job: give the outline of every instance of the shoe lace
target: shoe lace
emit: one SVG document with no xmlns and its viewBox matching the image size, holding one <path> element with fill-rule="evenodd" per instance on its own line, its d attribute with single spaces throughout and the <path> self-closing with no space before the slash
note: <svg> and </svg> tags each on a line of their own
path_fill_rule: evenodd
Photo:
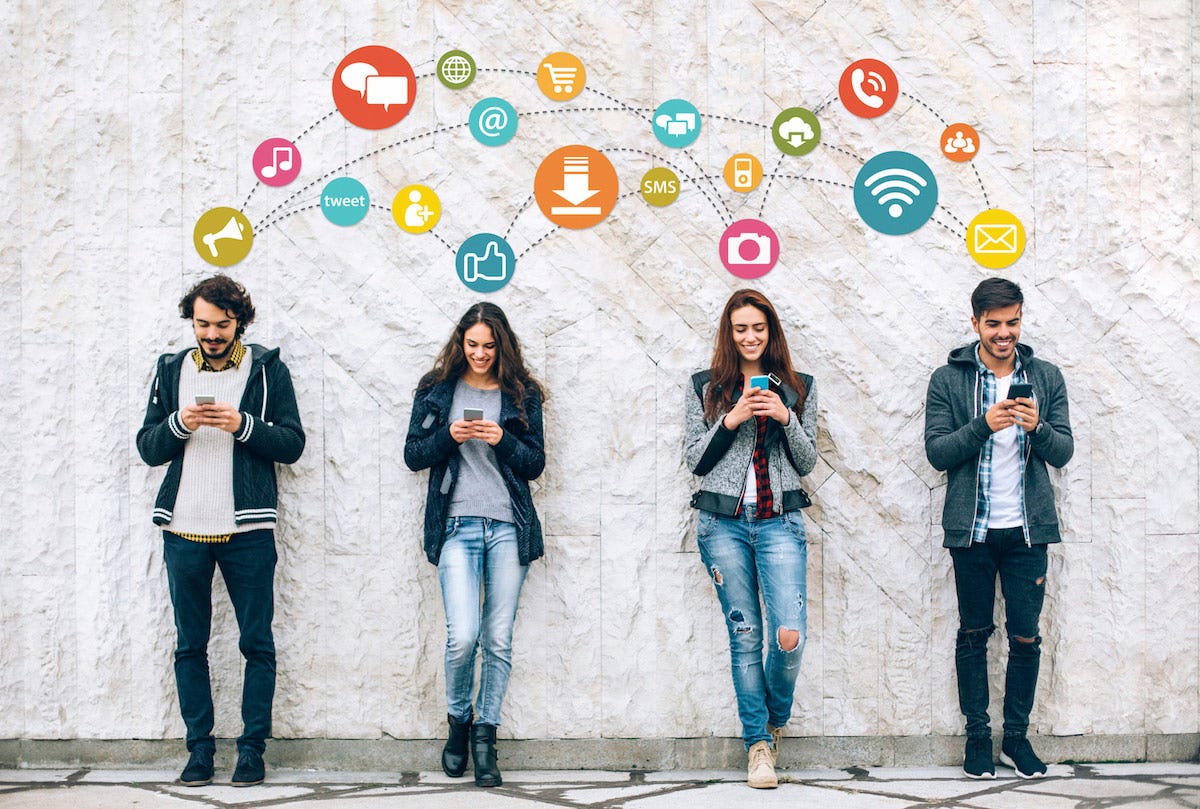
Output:
<svg viewBox="0 0 1200 809">
<path fill-rule="evenodd" d="M 769 748 L 765 746 L 757 747 L 752 753 L 751 758 L 751 768 L 756 769 L 761 766 L 768 765 L 771 763 L 770 754 L 771 752 Z"/>
</svg>

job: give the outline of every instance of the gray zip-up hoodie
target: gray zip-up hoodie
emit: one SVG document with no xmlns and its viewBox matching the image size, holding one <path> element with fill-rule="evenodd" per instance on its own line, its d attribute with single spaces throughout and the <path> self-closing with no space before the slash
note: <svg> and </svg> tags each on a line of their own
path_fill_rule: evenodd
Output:
<svg viewBox="0 0 1200 809">
<path fill-rule="evenodd" d="M 948 472 L 942 523 L 945 536 L 944 547 L 969 547 L 976 515 L 980 457 L 984 444 L 993 434 L 980 407 L 977 341 L 950 351 L 947 363 L 931 375 L 926 399 L 925 447 L 928 460 L 935 469 Z M 1024 531 L 1028 545 L 1061 542 L 1053 492 L 1046 464 L 1059 468 L 1070 460 L 1074 449 L 1065 382 L 1057 366 L 1033 357 L 1033 349 L 1023 343 L 1017 345 L 1022 367 L 1033 388 L 1039 411 L 1040 429 L 1028 434 L 1024 464 Z"/>
<path fill-rule="evenodd" d="M 732 517 L 740 504 L 756 442 L 756 425 L 753 419 L 746 420 L 735 430 L 726 429 L 721 418 L 711 425 L 705 421 L 702 397 L 709 384 L 709 371 L 701 371 L 694 375 L 685 393 L 685 461 L 692 473 L 703 477 L 700 490 L 692 498 L 693 507 Z M 767 453 L 770 488 L 777 511 L 783 513 L 808 506 L 811 502 L 802 488 L 800 478 L 811 471 L 817 460 L 815 438 L 817 415 L 817 397 L 813 377 L 801 374 L 808 391 L 802 418 L 796 419 L 794 411 L 786 427 L 770 419 L 764 443 Z M 798 398 L 798 392 L 786 385 L 772 387 L 790 410 Z M 738 390 L 733 392 L 733 402 L 737 401 L 742 393 Z"/>
</svg>

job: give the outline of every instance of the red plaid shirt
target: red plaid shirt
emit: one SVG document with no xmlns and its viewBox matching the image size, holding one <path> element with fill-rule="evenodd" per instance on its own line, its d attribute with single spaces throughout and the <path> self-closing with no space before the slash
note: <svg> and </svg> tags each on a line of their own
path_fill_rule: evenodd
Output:
<svg viewBox="0 0 1200 809">
<path fill-rule="evenodd" d="M 765 416 L 755 416 L 756 433 L 755 446 L 752 459 L 755 474 L 756 492 L 756 498 L 755 519 L 767 519 L 774 516 L 774 504 L 770 486 L 767 454 L 764 448 L 764 443 L 769 417 Z M 740 503 L 736 515 L 741 515 L 742 508 Z M 740 383 L 744 389 L 745 379 L 743 375 Z"/>
</svg>

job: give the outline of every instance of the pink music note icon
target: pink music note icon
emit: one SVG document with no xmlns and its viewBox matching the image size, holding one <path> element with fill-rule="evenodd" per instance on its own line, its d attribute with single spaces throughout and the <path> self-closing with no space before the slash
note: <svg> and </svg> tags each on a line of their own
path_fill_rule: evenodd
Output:
<svg viewBox="0 0 1200 809">
<path fill-rule="evenodd" d="M 272 161 L 271 165 L 262 167 L 261 172 L 264 178 L 274 178 L 277 174 L 279 170 L 290 171 L 292 167 L 292 149 L 289 147 L 273 147 Z M 285 155 L 284 159 L 280 160 L 280 155 Z"/>
</svg>

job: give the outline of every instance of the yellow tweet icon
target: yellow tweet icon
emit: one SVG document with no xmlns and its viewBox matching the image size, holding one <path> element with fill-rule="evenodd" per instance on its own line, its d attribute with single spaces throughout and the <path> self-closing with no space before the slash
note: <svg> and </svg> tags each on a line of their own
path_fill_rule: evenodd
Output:
<svg viewBox="0 0 1200 809">
<path fill-rule="evenodd" d="M 1019 219 L 1011 212 L 1001 209 L 988 209 L 975 216 L 967 227 L 966 236 L 966 246 L 971 257 L 979 264 L 990 269 L 1001 269 L 1009 266 L 1016 262 L 1023 252 L 1026 241 L 1025 231 Z"/>
</svg>

